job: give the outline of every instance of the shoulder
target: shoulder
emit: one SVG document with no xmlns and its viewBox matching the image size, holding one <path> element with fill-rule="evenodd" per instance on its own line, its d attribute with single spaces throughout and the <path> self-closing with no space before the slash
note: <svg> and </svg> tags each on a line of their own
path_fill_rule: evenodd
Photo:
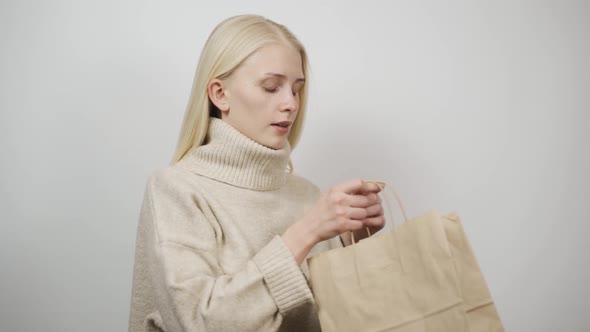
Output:
<svg viewBox="0 0 590 332">
<path fill-rule="evenodd" d="M 183 209 L 195 207 L 196 203 L 200 201 L 200 186 L 195 184 L 194 180 L 195 176 L 191 173 L 184 169 L 174 165 L 170 165 L 153 171 L 147 178 L 145 185 L 145 199 L 149 201 L 156 210 L 163 211 L 173 209 Z"/>
<path fill-rule="evenodd" d="M 146 185 L 146 191 L 153 193 L 157 192 L 161 193 L 186 192 L 189 188 L 190 180 L 194 178 L 194 174 L 182 168 L 175 165 L 172 165 L 154 170 L 147 178 Z"/>
<path fill-rule="evenodd" d="M 182 168 L 173 165 L 153 171 L 147 178 L 144 197 L 145 205 L 150 208 L 146 210 L 156 230 L 159 241 L 179 243 L 187 247 L 203 249 L 211 249 L 211 239 L 216 236 L 212 226 L 213 220 L 208 212 L 207 204 L 202 195 L 200 186 L 195 182 L 193 174 Z"/>
</svg>

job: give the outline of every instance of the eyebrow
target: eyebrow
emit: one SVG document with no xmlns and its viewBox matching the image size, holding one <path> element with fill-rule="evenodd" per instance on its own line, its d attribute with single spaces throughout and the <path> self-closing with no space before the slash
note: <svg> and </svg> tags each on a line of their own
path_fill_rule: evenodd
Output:
<svg viewBox="0 0 590 332">
<path fill-rule="evenodd" d="M 277 77 L 283 79 L 287 79 L 286 75 L 281 74 L 277 73 L 276 73 L 269 72 L 264 74 L 267 75 Z M 298 78 L 294 81 L 297 82 L 305 82 L 305 78 Z"/>
</svg>

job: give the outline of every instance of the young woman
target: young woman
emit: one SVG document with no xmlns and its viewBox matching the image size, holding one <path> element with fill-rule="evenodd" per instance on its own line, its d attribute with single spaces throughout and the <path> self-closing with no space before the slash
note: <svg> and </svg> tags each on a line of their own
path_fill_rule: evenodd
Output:
<svg viewBox="0 0 590 332">
<path fill-rule="evenodd" d="M 206 42 L 199 61 L 177 148 L 171 165 L 152 174 L 147 181 L 137 232 L 129 331 L 320 331 L 319 323 L 310 286 L 305 258 L 316 253 L 350 244 L 350 232 L 354 232 L 357 240 L 366 236 L 365 226 L 377 231 L 383 227 L 384 218 L 376 184 L 357 179 L 338 184 L 322 194 L 316 185 L 294 173 L 290 155 L 302 132 L 307 95 L 307 57 L 303 45 L 283 26 L 257 15 L 241 15 L 226 19 L 215 28 Z"/>
</svg>

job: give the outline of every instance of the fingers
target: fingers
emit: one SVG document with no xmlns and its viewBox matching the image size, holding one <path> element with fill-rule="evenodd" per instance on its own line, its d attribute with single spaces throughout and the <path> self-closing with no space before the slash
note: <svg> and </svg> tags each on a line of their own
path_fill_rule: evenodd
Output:
<svg viewBox="0 0 590 332">
<path fill-rule="evenodd" d="M 365 187 L 364 191 L 363 191 L 365 194 L 370 193 L 377 193 L 381 191 L 385 186 L 385 183 L 383 182 L 373 182 L 367 181 Z"/>
<path fill-rule="evenodd" d="M 354 179 L 338 184 L 332 188 L 334 189 L 332 190 L 340 191 L 348 194 L 352 194 L 356 193 L 361 192 L 363 191 L 366 185 L 366 182 L 361 179 Z"/>
<path fill-rule="evenodd" d="M 383 210 L 380 203 L 369 206 L 369 207 L 365 208 L 351 208 L 348 210 L 347 217 L 350 219 L 359 220 L 363 220 L 369 217 L 372 217 L 382 215 Z"/>
<path fill-rule="evenodd" d="M 384 226 L 383 208 L 381 204 L 381 199 L 378 194 L 386 184 L 379 182 L 379 184 L 361 179 L 354 179 L 336 185 L 328 192 L 326 197 L 330 199 L 331 203 L 340 219 L 340 224 L 339 229 L 342 231 L 352 231 L 361 229 L 364 227 L 372 227 L 378 230 Z"/>
<path fill-rule="evenodd" d="M 377 203 L 365 209 L 366 211 L 366 216 L 368 216 L 364 218 L 370 217 L 373 217 L 383 215 L 383 209 L 380 203 Z"/>
<path fill-rule="evenodd" d="M 331 189 L 349 194 L 355 194 L 359 193 L 363 194 L 376 193 L 380 192 L 385 186 L 385 182 L 371 181 L 364 181 L 363 179 L 357 178 L 338 184 Z"/>
<path fill-rule="evenodd" d="M 371 194 L 363 195 L 347 195 L 345 201 L 345 203 L 352 207 L 367 207 L 372 205 L 376 203 L 380 203 L 381 199 L 378 195 L 374 193 L 369 193 Z"/>
<path fill-rule="evenodd" d="M 363 228 L 364 227 L 363 221 L 357 220 L 348 220 L 345 224 L 345 229 L 342 231 L 355 231 Z"/>
<path fill-rule="evenodd" d="M 385 219 L 383 214 L 383 210 L 379 202 L 366 208 L 350 208 L 347 218 L 341 219 L 340 232 L 355 231 L 368 227 L 372 232 L 376 232 L 383 228 L 385 224 Z"/>
<path fill-rule="evenodd" d="M 365 228 L 366 227 L 381 228 L 384 226 L 385 222 L 383 215 L 379 215 L 379 216 L 368 218 L 367 218 L 362 221 Z"/>
</svg>

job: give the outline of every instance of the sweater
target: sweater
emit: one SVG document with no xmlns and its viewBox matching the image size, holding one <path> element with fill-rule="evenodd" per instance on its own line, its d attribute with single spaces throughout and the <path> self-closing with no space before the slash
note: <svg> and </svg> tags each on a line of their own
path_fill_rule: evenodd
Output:
<svg viewBox="0 0 590 332">
<path fill-rule="evenodd" d="M 150 331 L 321 331 L 309 280 L 309 271 L 305 262 L 299 267 L 293 255 L 282 239 L 281 234 L 309 208 L 313 205 L 321 193 L 317 186 L 300 175 L 286 171 L 291 151 L 289 143 L 277 151 L 255 142 L 221 119 L 211 117 L 205 145 L 191 148 L 183 158 L 173 165 L 154 171 L 147 179 L 137 227 L 129 323 L 129 332 Z M 319 243 L 313 248 L 308 257 L 323 251 L 342 246 L 339 236 Z"/>
</svg>

